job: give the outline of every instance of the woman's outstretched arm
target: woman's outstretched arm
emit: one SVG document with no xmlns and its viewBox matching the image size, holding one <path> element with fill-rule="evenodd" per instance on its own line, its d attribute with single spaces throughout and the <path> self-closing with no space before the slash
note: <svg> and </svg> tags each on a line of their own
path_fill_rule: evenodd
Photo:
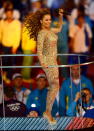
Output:
<svg viewBox="0 0 94 131">
<path fill-rule="evenodd" d="M 58 27 L 56 28 L 51 28 L 51 30 L 55 33 L 59 33 L 61 31 L 62 27 L 63 15 L 63 9 L 59 9 L 59 16 Z"/>
</svg>

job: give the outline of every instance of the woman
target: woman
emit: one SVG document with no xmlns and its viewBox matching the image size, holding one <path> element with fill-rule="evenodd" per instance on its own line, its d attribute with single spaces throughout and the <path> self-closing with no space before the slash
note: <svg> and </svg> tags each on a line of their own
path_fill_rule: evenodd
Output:
<svg viewBox="0 0 94 131">
<path fill-rule="evenodd" d="M 51 112 L 54 101 L 57 94 L 59 90 L 59 72 L 57 67 L 52 67 L 50 69 L 49 65 L 55 65 L 57 66 L 57 37 L 56 33 L 60 32 L 62 28 L 62 21 L 63 11 L 61 8 L 59 11 L 59 21 L 58 28 L 51 28 L 51 15 L 49 10 L 47 9 L 42 9 L 33 14 L 28 16 L 26 19 L 25 24 L 29 32 L 31 38 L 34 38 L 37 42 L 37 52 L 40 63 L 43 68 L 44 72 L 45 71 L 49 84 L 50 87 L 48 91 L 47 98 L 46 110 L 43 115 L 44 117 L 48 119 L 48 120 L 51 124 L 55 124 L 56 122 L 56 120 L 51 116 Z"/>
</svg>

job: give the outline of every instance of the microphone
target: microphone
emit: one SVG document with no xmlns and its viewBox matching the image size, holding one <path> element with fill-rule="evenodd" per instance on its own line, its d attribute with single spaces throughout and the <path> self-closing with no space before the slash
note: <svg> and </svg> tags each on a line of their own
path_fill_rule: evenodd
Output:
<svg viewBox="0 0 94 131">
<path fill-rule="evenodd" d="M 63 11 L 63 15 L 71 15 L 71 13 L 66 11 Z"/>
<path fill-rule="evenodd" d="M 64 11 L 64 8 L 62 12 L 62 8 L 61 7 L 61 12 L 60 9 L 58 9 L 54 10 L 56 15 L 58 16 L 58 12 L 60 11 L 63 15 L 70 15 L 72 14 L 68 11 Z"/>
</svg>

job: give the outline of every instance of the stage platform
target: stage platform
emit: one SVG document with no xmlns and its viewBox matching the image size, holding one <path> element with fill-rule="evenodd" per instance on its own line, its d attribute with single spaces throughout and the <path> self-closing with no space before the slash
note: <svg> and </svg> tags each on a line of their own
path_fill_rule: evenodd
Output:
<svg viewBox="0 0 94 131">
<path fill-rule="evenodd" d="M 87 118 L 77 117 L 62 117 L 60 118 L 56 118 L 57 122 L 57 124 L 55 125 L 50 125 L 46 119 L 42 118 L 0 118 L 0 130 L 70 130 L 81 129 L 85 128 L 94 127 L 94 119 Z"/>
</svg>

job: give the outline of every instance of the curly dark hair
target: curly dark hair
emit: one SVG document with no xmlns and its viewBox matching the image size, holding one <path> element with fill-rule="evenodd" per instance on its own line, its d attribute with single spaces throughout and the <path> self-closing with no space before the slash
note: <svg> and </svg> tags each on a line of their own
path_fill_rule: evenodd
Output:
<svg viewBox="0 0 94 131">
<path fill-rule="evenodd" d="M 48 8 L 44 8 L 42 9 L 41 9 L 35 12 L 36 13 L 31 13 L 27 16 L 26 17 L 24 21 L 24 24 L 25 26 L 28 30 L 30 38 L 35 38 L 33 39 L 37 41 L 37 37 L 38 33 L 41 29 L 41 24 L 40 20 L 42 20 L 45 15 L 49 14 L 50 16 L 50 10 Z"/>
</svg>

